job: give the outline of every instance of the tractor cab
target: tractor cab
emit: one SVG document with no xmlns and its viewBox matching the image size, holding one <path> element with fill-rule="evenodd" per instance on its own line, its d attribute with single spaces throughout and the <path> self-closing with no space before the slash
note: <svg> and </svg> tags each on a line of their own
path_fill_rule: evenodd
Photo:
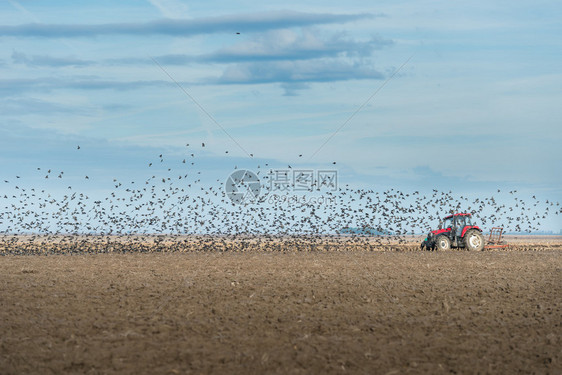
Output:
<svg viewBox="0 0 562 375">
<path fill-rule="evenodd" d="M 443 220 L 443 227 L 447 229 L 447 230 L 451 230 L 455 237 L 463 237 L 464 233 L 466 232 L 465 228 L 470 227 L 468 228 L 473 228 L 477 227 L 472 225 L 471 214 L 456 214 L 455 215 L 451 215 L 447 217 Z"/>
<path fill-rule="evenodd" d="M 452 217 L 448 217 L 444 219 L 443 218 L 443 222 L 442 220 L 439 225 L 439 229 L 446 228 L 444 229 L 448 229 L 452 228 L 453 224 L 453 219 Z"/>
</svg>

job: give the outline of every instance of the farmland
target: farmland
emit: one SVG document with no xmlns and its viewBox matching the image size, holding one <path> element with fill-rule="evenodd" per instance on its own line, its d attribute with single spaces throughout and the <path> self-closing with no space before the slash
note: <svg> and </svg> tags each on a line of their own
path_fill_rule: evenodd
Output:
<svg viewBox="0 0 562 375">
<path fill-rule="evenodd" d="M 510 249 L 479 252 L 458 251 L 422 252 L 413 243 L 370 251 L 331 248 L 307 251 L 293 247 L 295 242 L 282 243 L 275 251 L 249 246 L 243 251 L 172 251 L 97 254 L 0 256 L 0 367 L 3 373 L 219 373 L 429 373 L 517 372 L 560 373 L 562 366 L 560 317 L 562 313 L 562 240 L 558 237 L 517 240 Z"/>
</svg>

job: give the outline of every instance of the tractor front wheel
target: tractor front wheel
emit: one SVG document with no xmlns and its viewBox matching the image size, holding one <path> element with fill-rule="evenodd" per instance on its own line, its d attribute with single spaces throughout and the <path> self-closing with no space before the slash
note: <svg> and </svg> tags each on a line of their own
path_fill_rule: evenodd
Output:
<svg viewBox="0 0 562 375">
<path fill-rule="evenodd" d="M 465 247 L 467 250 L 476 251 L 482 251 L 484 248 L 485 244 L 485 240 L 483 236 L 480 231 L 476 230 L 470 230 L 465 234 L 464 241 Z"/>
<path fill-rule="evenodd" d="M 449 238 L 443 235 L 440 235 L 436 240 L 436 246 L 438 250 L 449 250 L 451 247 L 451 242 Z"/>
</svg>

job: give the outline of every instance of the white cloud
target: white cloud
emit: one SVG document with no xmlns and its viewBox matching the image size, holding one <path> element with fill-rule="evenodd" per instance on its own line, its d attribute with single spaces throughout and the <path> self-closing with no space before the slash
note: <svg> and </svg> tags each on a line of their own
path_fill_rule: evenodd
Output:
<svg viewBox="0 0 562 375">
<path fill-rule="evenodd" d="M 187 5 L 182 2 L 178 0 L 148 0 L 151 4 L 159 10 L 164 17 L 169 18 L 188 18 L 189 14 L 189 9 Z"/>
<path fill-rule="evenodd" d="M 205 61 L 222 62 L 252 60 L 301 60 L 321 57 L 350 56 L 370 56 L 374 51 L 393 44 L 392 40 L 374 37 L 364 41 L 356 40 L 341 33 L 329 35 L 324 35 L 318 31 L 311 28 L 302 28 L 298 30 L 288 29 L 273 30 L 259 34 L 255 37 L 219 50 L 210 54 L 198 57 L 199 60 Z"/>
</svg>

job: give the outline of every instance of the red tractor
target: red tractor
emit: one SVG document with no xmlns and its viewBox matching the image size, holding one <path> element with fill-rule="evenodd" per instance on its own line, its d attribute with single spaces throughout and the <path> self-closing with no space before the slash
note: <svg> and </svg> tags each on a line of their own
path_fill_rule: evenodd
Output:
<svg viewBox="0 0 562 375">
<path fill-rule="evenodd" d="M 468 250 L 479 251 L 483 250 L 485 246 L 485 240 L 481 230 L 477 225 L 472 225 L 471 214 L 467 213 L 457 213 L 444 218 L 442 223 L 439 224 L 439 229 L 431 231 L 421 245 L 421 249 L 434 250 L 446 250 L 452 248 L 464 248 Z"/>
</svg>

